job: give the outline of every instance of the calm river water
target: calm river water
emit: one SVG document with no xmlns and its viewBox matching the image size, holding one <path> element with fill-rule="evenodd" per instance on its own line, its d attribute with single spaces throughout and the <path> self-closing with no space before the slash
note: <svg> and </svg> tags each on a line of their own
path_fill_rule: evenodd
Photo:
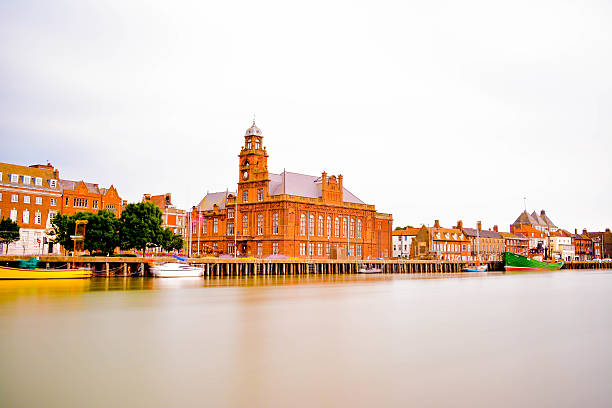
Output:
<svg viewBox="0 0 612 408">
<path fill-rule="evenodd" d="M 0 281 L 0 407 L 374 407 L 441 406 L 464 407 L 610 407 L 612 403 L 612 271 L 585 270 L 510 275 L 494 274 L 270 277 L 253 279 L 131 278 L 49 281 Z"/>
</svg>

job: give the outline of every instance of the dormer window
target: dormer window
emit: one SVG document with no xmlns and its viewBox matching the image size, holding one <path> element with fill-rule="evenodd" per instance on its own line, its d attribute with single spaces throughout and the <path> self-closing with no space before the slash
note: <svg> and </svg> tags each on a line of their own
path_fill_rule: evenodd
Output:
<svg viewBox="0 0 612 408">
<path fill-rule="evenodd" d="M 19 181 L 19 175 L 15 174 L 11 174 L 11 183 L 18 183 Z"/>
<path fill-rule="evenodd" d="M 35 185 L 38 186 L 42 186 L 42 178 L 40 177 L 36 177 L 35 180 Z"/>
<path fill-rule="evenodd" d="M 52 179 L 53 180 L 49 180 L 49 184 L 51 188 L 56 188 L 57 184 L 57 181 Z"/>
<path fill-rule="evenodd" d="M 31 185 L 31 176 L 25 175 L 21 177 L 23 177 L 23 184 L 29 185 L 30 183 Z"/>
</svg>

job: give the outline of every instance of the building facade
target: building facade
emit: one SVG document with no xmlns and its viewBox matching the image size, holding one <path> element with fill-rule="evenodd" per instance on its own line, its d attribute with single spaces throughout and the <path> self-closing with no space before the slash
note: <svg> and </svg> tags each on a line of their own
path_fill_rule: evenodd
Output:
<svg viewBox="0 0 612 408">
<path fill-rule="evenodd" d="M 141 202 L 150 202 L 158 206 L 162 212 L 162 218 L 163 222 L 162 227 L 171 229 L 176 234 L 180 234 L 185 240 L 187 237 L 187 212 L 184 210 L 178 209 L 172 204 L 171 197 L 171 193 L 164 193 L 166 194 L 158 195 L 144 194 Z"/>
<path fill-rule="evenodd" d="M 589 261 L 593 259 L 593 239 L 589 237 L 585 229 L 582 234 L 579 234 L 576 228 L 574 234 L 572 234 L 572 243 L 575 249 L 575 260 L 582 261 Z"/>
<path fill-rule="evenodd" d="M 246 132 L 238 163 L 238 188 L 235 193 L 227 191 L 207 194 L 199 204 L 193 208 L 190 216 L 189 241 L 192 252 L 260 257 L 281 256 L 320 259 L 335 257 L 353 259 L 387 258 L 391 256 L 392 215 L 377 212 L 374 205 L 366 204 L 344 187 L 343 175 L 329 176 L 325 171 L 318 177 L 283 171 L 279 174 L 269 173 L 267 164 L 268 156 L 261 131 L 254 123 Z"/>
<path fill-rule="evenodd" d="M 551 254 L 553 257 L 561 259 L 565 261 L 569 261 L 574 260 L 575 256 L 575 249 L 572 243 L 572 234 L 562 229 L 550 233 L 550 238 Z"/>
<path fill-rule="evenodd" d="M 412 243 L 417 234 L 420 229 L 418 228 L 412 228 L 408 227 L 403 229 L 397 230 L 392 231 L 393 257 L 402 258 L 409 258 L 410 256 Z"/>
<path fill-rule="evenodd" d="M 51 220 L 61 209 L 61 191 L 59 183 L 59 173 L 51 164 L 41 165 L 23 166 L 5 163 L 0 163 L 0 218 L 9 218 L 18 223 L 20 227 L 20 240 L 7 246 L 0 242 L 0 252 L 17 255 L 30 254 L 50 254 L 59 253 L 59 247 L 50 242 L 49 230 L 51 226 Z"/>
<path fill-rule="evenodd" d="M 120 217 L 122 211 L 126 204 L 125 200 L 122 200 L 114 186 L 111 185 L 108 189 L 99 187 L 98 184 L 90 183 L 82 181 L 75 181 L 60 179 L 60 185 L 62 192 L 61 213 L 67 215 L 73 215 L 79 212 L 90 212 L 95 213 L 103 209 L 114 213 L 116 217 Z"/>
<path fill-rule="evenodd" d="M 470 260 L 472 256 L 472 245 L 470 239 L 464 235 L 463 231 L 457 228 L 444 228 L 440 226 L 439 220 L 435 220 L 433 227 L 422 226 L 413 241 L 411 257 L 418 259 L 462 260 Z"/>
<path fill-rule="evenodd" d="M 498 232 L 504 239 L 504 249 L 505 251 L 521 255 L 526 256 L 528 255 L 529 247 L 529 240 L 527 237 L 520 233 Z"/>
<path fill-rule="evenodd" d="M 477 228 L 464 228 L 462 221 L 458 221 L 457 229 L 461 230 L 465 236 L 469 238 L 471 244 L 472 252 L 470 255 L 470 260 L 499 261 L 503 259 L 504 245 L 504 238 L 499 234 L 497 226 L 494 226 L 494 230 L 483 230 L 482 225 L 480 221 L 477 222 Z"/>
<path fill-rule="evenodd" d="M 588 236 L 592 238 L 599 238 L 601 249 L 601 259 L 612 259 L 612 233 L 608 227 L 602 232 L 588 232 Z"/>
</svg>

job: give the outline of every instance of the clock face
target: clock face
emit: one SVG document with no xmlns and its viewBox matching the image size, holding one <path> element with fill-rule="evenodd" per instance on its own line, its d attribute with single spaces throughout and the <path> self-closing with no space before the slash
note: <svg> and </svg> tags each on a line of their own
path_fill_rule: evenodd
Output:
<svg viewBox="0 0 612 408">
<path fill-rule="evenodd" d="M 246 170 L 243 174 L 243 178 L 246 180 L 248 177 L 248 173 Z"/>
</svg>

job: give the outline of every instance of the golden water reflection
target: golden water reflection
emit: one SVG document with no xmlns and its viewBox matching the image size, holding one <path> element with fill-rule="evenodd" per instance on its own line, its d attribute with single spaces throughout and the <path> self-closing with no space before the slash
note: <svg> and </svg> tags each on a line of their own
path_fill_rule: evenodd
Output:
<svg viewBox="0 0 612 408">
<path fill-rule="evenodd" d="M 115 406 L 180 407 L 223 406 L 241 407 L 480 406 L 609 406 L 612 396 L 608 381 L 612 376 L 612 271 L 561 271 L 550 273 L 509 275 L 497 274 L 347 275 L 263 276 L 255 278 L 124 278 L 48 281 L 0 281 L 0 406 L 14 407 Z"/>
</svg>

